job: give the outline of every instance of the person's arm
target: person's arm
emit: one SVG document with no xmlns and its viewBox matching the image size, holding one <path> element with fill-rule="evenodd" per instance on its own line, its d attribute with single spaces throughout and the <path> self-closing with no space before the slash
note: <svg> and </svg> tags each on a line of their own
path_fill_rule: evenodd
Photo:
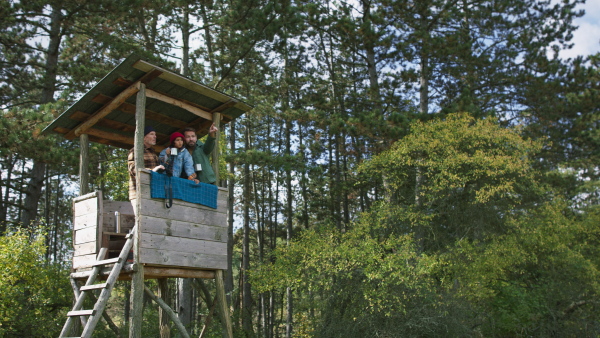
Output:
<svg viewBox="0 0 600 338">
<path fill-rule="evenodd" d="M 166 150 L 170 148 L 165 148 L 160 152 L 158 157 L 159 161 L 159 164 L 162 165 L 166 166 L 168 164 L 169 156 L 169 155 Z"/>
<path fill-rule="evenodd" d="M 208 136 L 206 142 L 203 147 L 203 150 L 205 154 L 209 155 L 213 150 L 215 145 L 216 133 L 218 132 L 218 128 L 216 127 L 214 123 L 213 123 L 209 129 L 209 131 Z"/>
<path fill-rule="evenodd" d="M 187 175 L 189 180 L 193 180 L 196 178 L 196 174 L 194 170 L 194 165 L 192 157 L 188 151 L 182 152 L 183 156 L 183 169 L 186 174 Z"/>
<path fill-rule="evenodd" d="M 206 142 L 202 147 L 203 152 L 207 155 L 209 155 L 213 150 L 215 146 L 215 140 L 216 138 L 209 135 L 206 140 Z"/>
</svg>

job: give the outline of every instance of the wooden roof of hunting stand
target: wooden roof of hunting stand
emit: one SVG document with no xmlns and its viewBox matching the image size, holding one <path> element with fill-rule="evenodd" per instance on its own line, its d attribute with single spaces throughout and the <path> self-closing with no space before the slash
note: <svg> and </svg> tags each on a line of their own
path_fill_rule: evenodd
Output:
<svg viewBox="0 0 600 338">
<path fill-rule="evenodd" d="M 189 127 L 196 128 L 200 137 L 207 133 L 212 122 L 221 130 L 221 123 L 228 123 L 253 108 L 237 99 L 131 55 L 115 68 L 80 99 L 44 129 L 42 133 L 60 133 L 70 140 L 79 137 L 81 149 L 80 178 L 80 196 L 74 199 L 73 241 L 74 245 L 73 266 L 71 280 L 76 296 L 76 302 L 59 337 L 69 336 L 75 317 L 88 316 L 81 337 L 90 337 L 101 316 L 108 317 L 104 310 L 115 281 L 119 279 L 132 279 L 131 300 L 130 337 L 141 337 L 143 293 L 148 293 L 160 306 L 185 336 L 183 326 L 174 311 L 144 285 L 144 278 L 168 278 L 175 277 L 214 278 L 216 282 L 218 306 L 225 335 L 232 338 L 232 328 L 224 293 L 223 272 L 227 267 L 227 189 L 218 188 L 217 209 L 173 199 L 172 208 L 164 208 L 164 201 L 152 198 L 150 192 L 150 171 L 143 168 L 143 130 L 147 124 L 155 128 L 157 135 L 156 151 L 168 146 L 169 134 Z M 88 157 L 89 141 L 127 149 L 135 148 L 137 199 L 135 214 L 131 203 L 103 200 L 101 191 L 88 193 Z M 93 289 L 103 289 L 93 310 L 81 310 L 86 296 Z M 215 149 L 212 154 L 213 168 L 218 178 L 219 141 L 221 132 L 217 132 Z M 133 263 L 128 263 L 128 254 L 133 251 Z M 97 279 L 106 279 L 106 283 L 94 284 Z M 79 287 L 79 280 L 86 280 L 85 286 Z M 109 326 L 116 327 L 109 318 Z"/>
<path fill-rule="evenodd" d="M 114 69 L 80 99 L 44 129 L 43 133 L 52 132 L 63 134 L 69 141 L 83 134 L 89 135 L 89 141 L 129 149 L 134 146 L 135 116 L 135 94 L 140 90 L 140 83 L 146 86 L 146 107 L 145 115 L 149 125 L 153 126 L 157 133 L 157 144 L 159 149 L 167 145 L 171 133 L 191 126 L 199 131 L 199 136 L 203 136 L 212 122 L 214 113 L 221 113 L 222 122 L 227 123 L 253 108 L 237 99 L 170 71 L 143 60 L 138 56 L 132 54 Z"/>
</svg>

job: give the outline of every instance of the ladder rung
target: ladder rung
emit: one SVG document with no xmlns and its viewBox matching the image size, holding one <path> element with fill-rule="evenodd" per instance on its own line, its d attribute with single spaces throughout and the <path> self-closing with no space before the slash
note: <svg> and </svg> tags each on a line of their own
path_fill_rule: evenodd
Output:
<svg viewBox="0 0 600 338">
<path fill-rule="evenodd" d="M 119 257 L 114 258 L 97 261 L 90 266 L 97 266 L 110 264 L 119 262 Z"/>
<path fill-rule="evenodd" d="M 67 314 L 67 316 L 71 317 L 76 316 L 86 316 L 93 315 L 95 314 L 95 310 L 80 310 L 76 311 L 69 311 Z"/>
<path fill-rule="evenodd" d="M 95 284 L 86 286 L 82 286 L 80 289 L 80 291 L 85 291 L 98 289 L 102 289 L 107 287 L 108 285 L 108 283 L 104 283 L 100 284 Z"/>
</svg>

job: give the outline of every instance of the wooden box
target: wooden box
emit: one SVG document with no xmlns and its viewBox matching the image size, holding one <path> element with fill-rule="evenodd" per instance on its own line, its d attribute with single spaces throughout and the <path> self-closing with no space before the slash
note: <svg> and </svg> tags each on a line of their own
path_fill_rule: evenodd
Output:
<svg viewBox="0 0 600 338">
<path fill-rule="evenodd" d="M 140 257 L 139 262 L 147 266 L 210 270 L 227 269 L 227 189 L 219 188 L 216 209 L 175 199 L 171 208 L 166 208 L 164 200 L 150 198 L 150 175 L 148 171 L 140 171 L 142 186 L 140 190 L 141 200 L 141 212 L 139 216 L 141 227 L 138 234 L 140 241 Z M 131 202 L 103 201 L 101 192 L 97 191 L 74 199 L 74 227 L 73 238 L 74 244 L 73 269 L 86 268 L 94 260 L 101 247 L 109 247 L 109 257 L 116 257 L 124 240 L 124 235 L 135 225 L 135 218 Z M 122 233 L 117 233 L 115 227 L 115 218 L 119 218 Z"/>
</svg>

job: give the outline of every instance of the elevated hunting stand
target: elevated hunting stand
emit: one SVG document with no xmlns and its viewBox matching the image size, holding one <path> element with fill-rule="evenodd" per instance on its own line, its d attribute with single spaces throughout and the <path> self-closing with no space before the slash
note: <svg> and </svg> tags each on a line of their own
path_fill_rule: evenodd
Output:
<svg viewBox="0 0 600 338">
<path fill-rule="evenodd" d="M 76 299 L 61 333 L 61 338 L 69 335 L 76 318 L 80 318 L 83 328 L 82 337 L 90 337 L 102 315 L 114 330 L 114 325 L 104 310 L 116 280 L 131 280 L 131 305 L 129 337 L 141 337 L 143 294 L 147 293 L 173 321 L 183 336 L 188 334 L 172 309 L 144 285 L 144 279 L 159 279 L 159 286 L 166 287 L 165 278 L 214 278 L 216 282 L 218 311 L 223 324 L 224 336 L 232 337 L 232 329 L 222 276 L 227 268 L 228 240 L 227 215 L 228 191 L 220 187 L 216 189 L 216 208 L 175 199 L 171 208 L 166 208 L 163 199 L 151 198 L 151 171 L 144 169 L 143 152 L 144 127 L 150 124 L 157 132 L 157 152 L 169 144 L 169 134 L 190 127 L 205 133 L 213 122 L 221 130 L 221 124 L 229 122 L 250 110 L 250 106 L 236 99 L 132 55 L 114 69 L 43 131 L 63 134 L 69 141 L 79 136 L 81 147 L 80 170 L 80 196 L 74 199 L 73 243 L 74 247 L 71 281 Z M 126 149 L 134 148 L 136 171 L 137 202 L 135 213 L 131 203 L 104 200 L 101 191 L 88 193 L 88 154 L 90 141 Z M 93 309 L 81 310 L 86 296 L 93 297 L 91 290 L 102 290 Z M 219 148 L 219 131 L 212 157 L 213 168 L 218 178 Z M 84 287 L 78 284 L 85 280 Z"/>
</svg>

